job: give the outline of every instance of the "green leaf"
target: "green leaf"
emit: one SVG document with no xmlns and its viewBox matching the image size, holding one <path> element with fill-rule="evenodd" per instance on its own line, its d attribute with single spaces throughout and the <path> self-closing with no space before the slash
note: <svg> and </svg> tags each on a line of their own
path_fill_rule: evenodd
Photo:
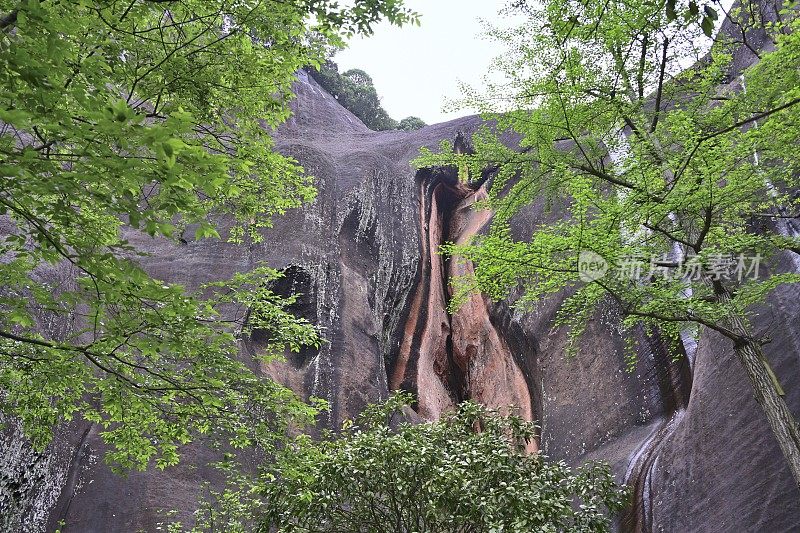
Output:
<svg viewBox="0 0 800 533">
<path fill-rule="evenodd" d="M 666 12 L 668 21 L 673 21 L 677 19 L 677 14 L 675 8 L 675 0 L 666 0 Z"/>
<path fill-rule="evenodd" d="M 703 16 L 701 23 L 701 27 L 705 35 L 709 37 L 713 36 L 714 24 L 714 20 L 707 16 Z"/>
<path fill-rule="evenodd" d="M 197 229 L 195 233 L 195 239 L 200 240 L 206 238 L 215 238 L 219 240 L 220 236 L 216 229 L 213 225 L 203 222 Z"/>
</svg>

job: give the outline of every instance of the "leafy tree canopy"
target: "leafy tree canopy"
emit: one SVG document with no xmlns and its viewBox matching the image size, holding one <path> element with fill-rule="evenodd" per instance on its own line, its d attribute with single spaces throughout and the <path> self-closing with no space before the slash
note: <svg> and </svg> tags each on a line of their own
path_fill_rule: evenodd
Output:
<svg viewBox="0 0 800 533">
<path fill-rule="evenodd" d="M 385 403 L 368 408 L 357 420 L 345 427 L 340 435 L 326 434 L 319 442 L 304 437 L 279 456 L 278 462 L 266 472 L 262 495 L 265 501 L 262 531 L 300 532 L 356 532 L 405 533 L 413 531 L 458 532 L 609 531 L 608 511 L 617 512 L 625 504 L 626 494 L 615 483 L 607 466 L 592 463 L 574 471 L 562 462 L 551 462 L 540 454 L 526 455 L 524 444 L 534 437 L 535 427 L 517 416 L 504 416 L 468 401 L 438 422 L 415 425 L 407 422 L 392 423 L 412 399 L 399 393 Z"/>
<path fill-rule="evenodd" d="M 798 217 L 800 174 L 800 31 L 796 10 L 776 2 L 777 23 L 764 19 L 757 5 L 733 10 L 734 27 L 765 29 L 774 46 L 757 53 L 760 60 L 735 79 L 731 74 L 732 51 L 747 45 L 745 33 L 719 36 L 708 55 L 699 47 L 701 27 L 665 13 L 662 4 L 643 0 L 581 1 L 550 0 L 523 10 L 526 20 L 520 28 L 492 31 L 509 49 L 496 66 L 505 76 L 505 83 L 489 87 L 488 94 L 467 93 L 467 103 L 484 110 L 497 124 L 496 132 L 486 129 L 474 137 L 475 154 L 456 154 L 445 142 L 441 153 L 424 152 L 417 165 L 459 165 L 475 177 L 488 170 L 495 175 L 488 205 L 498 212 L 489 233 L 467 246 L 450 246 L 449 253 L 476 262 L 475 274 L 458 280 L 455 306 L 471 290 L 481 290 L 499 299 L 522 287 L 518 306 L 529 308 L 549 295 L 568 289 L 556 321 L 570 330 L 574 350 L 587 323 L 603 303 L 612 300 L 623 315 L 623 334 L 643 324 L 679 344 L 682 331 L 704 326 L 730 339 L 794 474 L 800 483 L 800 433 L 749 321 L 753 307 L 780 284 L 800 282 L 800 274 L 769 269 L 767 259 L 800 252 L 800 239 L 783 224 Z M 554 209 L 527 236 L 513 237 L 508 222 L 519 210 L 544 197 Z M 499 140 L 497 132 L 508 130 L 520 136 L 520 149 L 510 149 Z M 588 273 L 581 262 L 588 255 L 600 267 Z M 678 8 L 692 9 L 692 2 Z"/>
<path fill-rule="evenodd" d="M 341 105 L 353 113 L 369 128 L 376 131 L 390 130 L 398 128 L 398 123 L 390 117 L 381 105 L 380 100 L 371 77 L 361 69 L 352 69 L 343 73 L 339 73 L 337 64 L 329 60 L 317 68 L 309 68 L 308 71 L 315 80 L 327 91 L 339 101 Z"/>
<path fill-rule="evenodd" d="M 728 3 L 720 0 L 689 0 L 685 2 L 678 2 L 678 0 L 666 0 L 660 3 L 666 22 L 672 22 L 681 18 L 684 22 L 698 24 L 705 36 L 712 37 L 715 23 L 719 18 L 719 12 L 726 12 L 724 5 Z M 532 12 L 538 7 L 538 3 L 528 0 L 518 0 L 512 5 L 514 10 Z M 577 13 L 567 13 L 566 21 L 573 26 L 581 23 L 581 15 Z M 581 6 L 586 7 L 589 2 L 581 1 Z"/>
<path fill-rule="evenodd" d="M 419 129 L 427 125 L 422 119 L 414 116 L 410 116 L 401 120 L 398 124 L 397 129 L 401 130 L 410 131 Z"/>
<path fill-rule="evenodd" d="M 380 18 L 399 25 L 417 19 L 399 0 L 359 0 L 344 8 L 336 1 L 158 0 L 0 0 L 0 211 L 3 227 L 0 249 L 0 408 L 16 418 L 38 449 L 48 442 L 55 424 L 79 416 L 99 424 L 110 451 L 107 457 L 118 466 L 143 468 L 155 459 L 161 468 L 178 461 L 178 446 L 208 432 L 223 435 L 236 447 L 277 436 L 291 419 L 307 420 L 314 412 L 286 389 L 257 376 L 234 359 L 239 338 L 253 327 L 268 331 L 277 351 L 317 342 L 313 328 L 284 311 L 290 302 L 267 289 L 278 273 L 265 267 L 202 288 L 195 293 L 151 277 L 136 264 L 137 249 L 123 238 L 123 227 L 163 239 L 220 238 L 235 242 L 260 239 L 259 228 L 269 226 L 272 217 L 315 197 L 311 180 L 294 160 L 273 152 L 269 129 L 288 117 L 289 88 L 299 67 L 322 63 L 326 46 L 341 44 L 343 36 L 370 32 Z M 247 320 L 221 320 L 220 307 L 247 309 Z"/>
</svg>

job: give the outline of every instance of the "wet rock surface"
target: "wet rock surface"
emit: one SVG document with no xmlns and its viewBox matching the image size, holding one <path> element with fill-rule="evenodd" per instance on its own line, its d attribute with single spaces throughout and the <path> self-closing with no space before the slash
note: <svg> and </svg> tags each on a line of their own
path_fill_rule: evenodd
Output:
<svg viewBox="0 0 800 533">
<path fill-rule="evenodd" d="M 371 132 L 302 72 L 296 86 L 295 116 L 275 133 L 278 149 L 296 158 L 316 179 L 319 195 L 315 202 L 278 220 L 262 242 L 245 248 L 207 240 L 180 245 L 131 233 L 128 240 L 152 254 L 143 261 L 153 276 L 190 287 L 248 269 L 263 261 L 288 274 L 277 292 L 303 292 L 295 311 L 321 327 L 326 341 L 319 350 L 310 350 L 260 369 L 304 395 L 326 398 L 332 406 L 325 423 L 332 428 L 393 389 L 413 390 L 418 396 L 417 413 L 430 420 L 467 397 L 495 406 L 513 405 L 543 428 L 537 446 L 549 456 L 575 463 L 588 459 L 605 459 L 634 489 L 635 503 L 619 527 L 631 531 L 793 531 L 800 522 L 800 499 L 764 417 L 752 397 L 747 379 L 726 342 L 704 332 L 692 356 L 673 363 L 658 339 L 642 338 L 639 361 L 633 373 L 627 372 L 616 309 L 610 304 L 591 321 L 578 356 L 564 357 L 565 333 L 551 327 L 562 294 L 538 303 L 530 313 L 513 312 L 508 302 L 492 303 L 477 295 L 455 313 L 448 312 L 449 277 L 470 269 L 470 264 L 445 260 L 434 252 L 443 241 L 463 241 L 485 228 L 491 214 L 470 208 L 485 192 L 485 185 L 464 188 L 451 178 L 410 168 L 421 146 L 435 147 L 442 139 L 468 138 L 481 124 L 476 116 L 411 131 Z M 5 531 L 51 531 L 63 523 L 62 532 L 154 531 L 168 519 L 189 523 L 203 481 L 216 482 L 215 473 L 204 465 L 213 455 L 199 445 L 186 448 L 180 467 L 116 477 L 101 461 L 103 446 L 93 427 L 76 423 L 61 429 L 49 451 L 36 455 L 13 430 L 3 434 L 0 467 L 0 527 Z M 760 314 L 758 326 L 774 338 L 766 350 L 796 412 L 800 415 L 800 353 L 798 287 L 779 290 Z M 542 203 L 529 206 L 514 219 L 511 230 L 521 239 L 551 214 Z M 257 351 L 261 340 L 256 333 L 242 348 L 243 355 Z M 794 259 L 786 258 L 781 268 L 796 268 Z"/>
</svg>

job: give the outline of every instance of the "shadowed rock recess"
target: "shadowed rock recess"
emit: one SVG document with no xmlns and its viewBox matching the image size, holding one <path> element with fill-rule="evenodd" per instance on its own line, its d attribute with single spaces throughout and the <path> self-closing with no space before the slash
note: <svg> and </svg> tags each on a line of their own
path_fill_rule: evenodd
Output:
<svg viewBox="0 0 800 533">
<path fill-rule="evenodd" d="M 153 276 L 192 288 L 266 261 L 287 274 L 274 289 L 282 294 L 303 293 L 293 311 L 320 326 L 326 341 L 319 350 L 307 350 L 260 370 L 305 395 L 326 398 L 332 407 L 325 423 L 331 427 L 397 388 L 418 394 L 417 413 L 431 420 L 463 399 L 472 398 L 492 406 L 515 405 L 525 417 L 541 424 L 541 436 L 535 446 L 551 457 L 574 463 L 600 458 L 611 463 L 619 479 L 631 483 L 636 502 L 617 526 L 626 531 L 795 532 L 800 521 L 800 498 L 770 430 L 728 342 L 704 331 L 698 342 L 686 338 L 686 357 L 676 362 L 659 338 L 640 334 L 639 361 L 633 373 L 626 372 L 617 310 L 610 304 L 591 320 L 578 357 L 564 358 L 565 332 L 550 329 L 561 295 L 554 295 L 525 315 L 511 310 L 510 302 L 491 303 L 477 294 L 455 313 L 448 313 L 449 278 L 472 268 L 469 263 L 445 260 L 435 252 L 443 241 L 462 242 L 485 229 L 492 213 L 471 208 L 491 184 L 491 176 L 465 186 L 451 169 L 414 171 L 409 164 L 423 145 L 433 148 L 445 138 L 463 150 L 481 120 L 469 117 L 411 132 L 372 132 L 301 71 L 296 87 L 295 115 L 275 134 L 280 151 L 297 159 L 317 179 L 317 201 L 278 220 L 262 242 L 244 248 L 210 240 L 180 244 L 152 239 L 130 231 L 127 239 L 152 254 L 143 261 Z M 203 481 L 220 481 L 205 464 L 213 455 L 199 445 L 186 448 L 180 467 L 116 477 L 101 461 L 103 445 L 92 424 L 77 422 L 60 429 L 52 446 L 43 454 L 33 452 L 16 432 L 0 434 L 0 531 L 52 531 L 62 522 L 64 532 L 155 531 L 169 509 L 178 510 L 172 518 L 189 523 Z M 765 350 L 786 389 L 790 406 L 800 415 L 800 329 L 797 322 L 800 288 L 788 286 L 775 292 L 755 325 L 773 339 Z M 521 240 L 549 216 L 543 202 L 528 207 L 511 222 L 512 232 Z M 244 354 L 253 353 L 265 339 L 257 332 L 242 348 Z M 70 271 L 54 269 L 54 280 L 69 280 Z M 797 269 L 797 261 L 787 256 L 779 268 Z M 743 54 L 734 60 L 739 69 L 753 59 Z"/>
</svg>

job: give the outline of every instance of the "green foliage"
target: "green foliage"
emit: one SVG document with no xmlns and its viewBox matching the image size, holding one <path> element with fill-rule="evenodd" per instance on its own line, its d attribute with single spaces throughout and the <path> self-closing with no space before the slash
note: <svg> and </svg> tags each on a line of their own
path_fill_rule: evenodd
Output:
<svg viewBox="0 0 800 533">
<path fill-rule="evenodd" d="M 99 424 L 109 448 L 107 459 L 122 468 L 164 467 L 176 463 L 180 446 L 208 433 L 238 448 L 258 441 L 266 446 L 290 424 L 308 422 L 315 411 L 278 384 L 260 378 L 235 358 L 239 342 L 251 327 L 267 330 L 277 352 L 317 342 L 314 328 L 284 311 L 291 301 L 274 295 L 266 287 L 279 273 L 264 267 L 192 292 L 150 277 L 135 261 L 143 252 L 125 238 L 143 242 L 142 233 L 158 239 L 185 242 L 182 236 L 256 242 L 274 217 L 315 197 L 311 179 L 296 162 L 273 151 L 270 130 L 289 116 L 290 86 L 299 67 L 322 62 L 327 45 L 341 45 L 344 34 L 367 33 L 382 16 L 397 25 L 417 18 L 397 0 L 361 0 L 344 9 L 335 1 L 263 2 L 231 0 L 120 1 L 80 0 L 72 2 L 0 0 L 0 210 L 4 229 L 0 244 L 0 408 L 19 419 L 37 449 L 47 444 L 56 425 L 77 415 Z"/>
<path fill-rule="evenodd" d="M 719 17 L 717 9 L 713 6 L 722 2 L 702 2 L 699 4 L 694 0 L 689 0 L 683 9 L 680 14 L 686 21 L 698 21 L 703 32 L 707 37 L 711 37 L 713 32 L 715 22 Z M 665 7 L 665 11 L 668 21 L 672 22 L 678 19 L 679 13 L 676 8 L 677 4 L 676 0 L 666 0 Z"/>
<path fill-rule="evenodd" d="M 423 120 L 417 117 L 413 116 L 409 116 L 401 120 L 397 125 L 397 129 L 406 131 L 410 131 L 420 129 L 427 125 Z"/>
<path fill-rule="evenodd" d="M 666 15 L 661 4 L 635 0 L 571 2 L 550 0 L 525 12 L 527 20 L 520 28 L 493 32 L 510 50 L 496 65 L 507 78 L 502 85 L 490 86 L 487 95 L 467 93 L 467 103 L 482 108 L 497 124 L 496 131 L 511 130 L 521 136 L 520 151 L 503 146 L 494 130 L 485 129 L 474 137 L 475 155 L 458 155 L 447 147 L 436 154 L 425 150 L 416 165 L 465 165 L 473 176 L 490 167 L 496 171 L 488 206 L 498 211 L 489 233 L 467 246 L 449 246 L 449 254 L 476 262 L 475 275 L 458 280 L 456 302 L 471 290 L 482 290 L 499 299 L 522 287 L 519 306 L 528 307 L 565 288 L 568 296 L 556 320 L 570 329 L 573 348 L 598 305 L 610 295 L 625 316 L 624 326 L 656 327 L 673 340 L 692 323 L 708 326 L 740 343 L 751 339 L 733 328 L 732 317 L 750 317 L 751 305 L 762 300 L 777 284 L 800 282 L 797 274 L 772 275 L 766 260 L 785 250 L 800 250 L 798 238 L 778 233 L 779 221 L 798 213 L 800 113 L 800 24 L 794 11 L 783 11 L 782 22 L 767 28 L 776 46 L 744 73 L 742 87 L 726 85 L 732 49 L 742 44 L 720 38 L 706 58 L 687 70 L 686 65 L 706 52 L 695 47 L 700 29 L 695 25 Z M 550 209 L 524 240 L 512 238 L 508 222 L 519 210 L 543 198 Z M 719 263 L 741 255 L 761 258 L 761 275 L 734 279 L 719 274 Z M 578 265 L 582 251 L 597 254 L 610 268 L 598 279 L 583 279 Z M 632 260 L 642 262 L 636 274 L 624 273 Z M 735 16 L 747 19 L 754 15 L 740 10 Z M 698 275 L 684 275 L 693 263 Z"/>
<path fill-rule="evenodd" d="M 226 454 L 223 460 L 213 464 L 225 480 L 225 484 L 217 489 L 219 483 L 201 482 L 201 501 L 194 514 L 191 526 L 186 525 L 179 521 L 168 520 L 158 525 L 170 533 L 188 532 L 193 533 L 219 532 L 232 533 L 247 533 L 253 530 L 262 500 L 259 494 L 259 485 L 255 483 L 252 475 L 242 473 L 242 469 L 238 459 L 231 454 Z"/>
<path fill-rule="evenodd" d="M 398 125 L 382 107 L 371 77 L 361 69 L 352 69 L 340 74 L 336 63 L 329 60 L 317 68 L 309 68 L 308 71 L 315 80 L 328 92 L 338 100 L 340 104 L 359 118 L 368 128 L 377 131 L 396 129 Z"/>
<path fill-rule="evenodd" d="M 574 471 L 562 462 L 551 462 L 541 455 L 525 453 L 525 443 L 533 439 L 536 427 L 516 416 L 502 416 L 472 402 L 462 403 L 457 410 L 437 422 L 416 425 L 406 422 L 393 423 L 412 399 L 399 393 L 383 404 L 372 406 L 338 435 L 326 434 L 319 442 L 306 437 L 298 439 L 265 474 L 263 531 L 300 532 L 364 532 L 455 531 L 460 532 L 609 531 L 608 510 L 619 511 L 626 501 L 625 492 L 615 484 L 607 466 L 592 463 Z"/>
<path fill-rule="evenodd" d="M 689 0 L 685 2 L 679 2 L 675 0 L 667 0 L 660 3 L 667 23 L 680 19 L 688 23 L 697 24 L 707 37 L 711 37 L 713 32 L 715 23 L 719 17 L 719 12 L 725 12 L 724 5 L 728 3 L 720 0 Z M 569 24 L 582 24 L 580 13 L 570 13 L 563 21 Z M 529 11 L 533 9 L 529 4 L 528 0 L 518 0 L 514 5 L 514 9 Z M 581 7 L 587 7 L 590 2 L 580 1 Z M 604 14 L 600 12 L 600 18 Z"/>
</svg>

